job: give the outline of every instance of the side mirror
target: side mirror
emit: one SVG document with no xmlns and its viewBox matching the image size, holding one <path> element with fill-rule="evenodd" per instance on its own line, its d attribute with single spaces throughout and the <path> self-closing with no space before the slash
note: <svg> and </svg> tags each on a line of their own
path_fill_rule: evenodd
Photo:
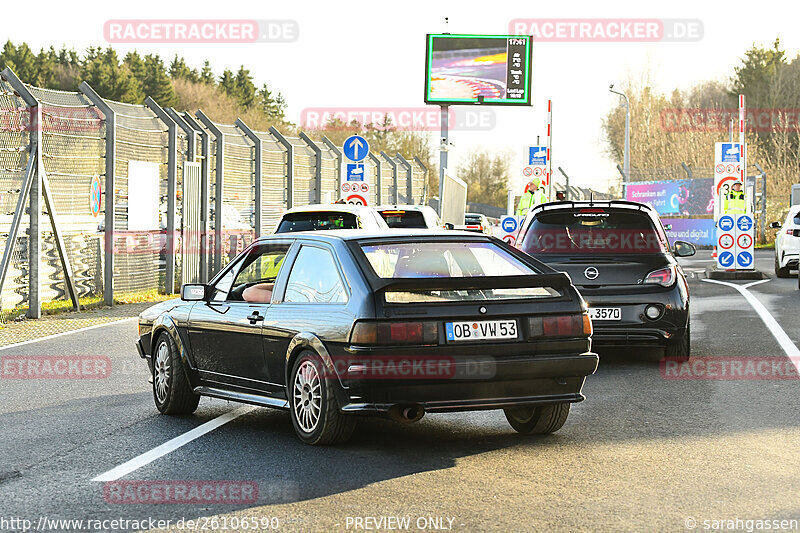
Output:
<svg viewBox="0 0 800 533">
<path fill-rule="evenodd" d="M 692 244 L 684 241 L 675 241 L 673 247 L 675 257 L 687 257 L 695 255 L 696 251 L 696 247 Z"/>
<path fill-rule="evenodd" d="M 776 221 L 769 224 L 769 227 L 773 229 L 780 229 L 782 226 L 781 222 Z"/>
<path fill-rule="evenodd" d="M 453 230 L 455 229 L 455 225 L 451 223 L 447 222 L 443 224 L 444 228 L 445 229 L 449 230 Z"/>
<path fill-rule="evenodd" d="M 181 288 L 181 299 L 185 301 L 205 301 L 208 287 L 207 285 L 199 284 L 184 284 Z"/>
</svg>

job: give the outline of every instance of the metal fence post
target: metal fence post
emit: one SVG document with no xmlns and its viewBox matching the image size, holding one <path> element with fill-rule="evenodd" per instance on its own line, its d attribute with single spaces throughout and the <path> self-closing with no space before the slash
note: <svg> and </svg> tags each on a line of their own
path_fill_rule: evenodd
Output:
<svg viewBox="0 0 800 533">
<path fill-rule="evenodd" d="M 287 151 L 287 195 L 286 208 L 291 209 L 294 205 L 294 164 L 294 150 L 293 146 L 274 126 L 270 126 L 269 131 Z"/>
<path fill-rule="evenodd" d="M 177 124 L 149 95 L 143 103 L 168 127 L 167 192 L 167 220 L 166 251 L 165 288 L 166 294 L 173 294 L 175 290 L 175 275 L 176 255 L 175 238 L 176 230 L 175 226 L 177 191 Z"/>
<path fill-rule="evenodd" d="M 220 129 L 204 114 L 202 110 L 198 110 L 195 115 L 211 133 L 215 136 L 216 154 L 216 165 L 215 169 L 216 177 L 215 194 L 214 198 L 215 216 L 214 235 L 215 233 L 214 254 L 213 262 L 215 272 L 219 272 L 222 265 L 222 245 L 223 201 L 224 177 L 224 135 Z"/>
<path fill-rule="evenodd" d="M 341 195 L 342 177 L 342 169 L 344 162 L 343 153 L 327 136 L 323 136 L 322 141 L 330 150 L 336 154 L 337 160 L 337 190 L 335 194 L 337 196 Z"/>
<path fill-rule="evenodd" d="M 209 278 L 209 251 L 208 247 L 209 215 L 210 166 L 210 137 L 202 128 L 198 122 L 188 113 L 184 112 L 181 116 L 191 128 L 195 130 L 196 134 L 200 135 L 201 143 L 201 224 L 200 260 L 201 282 L 206 283 Z"/>
<path fill-rule="evenodd" d="M 376 185 L 377 189 L 376 200 L 377 204 L 380 205 L 384 202 L 383 195 L 383 187 L 382 166 L 381 159 L 373 153 L 371 151 L 368 156 L 376 166 Z"/>
<path fill-rule="evenodd" d="M 385 152 L 381 151 L 381 156 L 389 163 L 393 170 L 393 204 L 399 204 L 398 177 L 398 165 L 396 161 L 388 156 Z"/>
<path fill-rule="evenodd" d="M 315 195 L 316 203 L 321 204 L 323 199 L 322 196 L 322 150 L 308 135 L 303 132 L 299 132 L 299 136 L 309 147 L 315 154 L 315 191 L 316 189 Z"/>
<path fill-rule="evenodd" d="M 415 156 L 414 159 L 418 165 L 423 171 L 423 194 L 421 202 L 421 205 L 426 205 L 427 201 L 428 174 L 428 168 L 421 160 L 418 156 Z"/>
<path fill-rule="evenodd" d="M 693 178 L 693 174 L 692 170 L 685 162 L 681 162 L 682 167 L 686 173 L 688 178 Z"/>
<path fill-rule="evenodd" d="M 255 166 L 254 178 L 255 194 L 255 238 L 259 238 L 262 234 L 263 203 L 262 199 L 263 183 L 263 141 L 259 136 L 238 117 L 234 124 L 254 143 L 255 156 L 254 160 Z"/>
<path fill-rule="evenodd" d="M 415 204 L 413 196 L 413 170 L 410 162 L 405 159 L 400 153 L 397 153 L 396 156 L 406 168 L 406 174 L 407 178 L 406 191 L 408 203 Z"/>
<path fill-rule="evenodd" d="M 113 307 L 114 301 L 114 290 L 113 286 L 114 274 L 114 243 L 115 221 L 115 184 L 116 162 L 116 126 L 115 113 L 85 80 L 80 84 L 79 89 L 103 114 L 106 120 L 105 183 L 104 250 L 104 305 Z"/>
<path fill-rule="evenodd" d="M 192 162 L 196 162 L 196 139 L 197 131 L 187 123 L 182 116 L 173 108 L 164 108 L 164 110 L 169 116 L 184 132 L 187 138 L 187 158 Z"/>
</svg>

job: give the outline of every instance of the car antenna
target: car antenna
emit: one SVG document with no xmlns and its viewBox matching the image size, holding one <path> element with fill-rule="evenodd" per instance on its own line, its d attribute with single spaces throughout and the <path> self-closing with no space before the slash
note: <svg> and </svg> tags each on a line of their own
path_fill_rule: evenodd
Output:
<svg viewBox="0 0 800 533">
<path fill-rule="evenodd" d="M 593 190 L 590 190 L 590 206 L 592 205 L 593 201 Z"/>
</svg>

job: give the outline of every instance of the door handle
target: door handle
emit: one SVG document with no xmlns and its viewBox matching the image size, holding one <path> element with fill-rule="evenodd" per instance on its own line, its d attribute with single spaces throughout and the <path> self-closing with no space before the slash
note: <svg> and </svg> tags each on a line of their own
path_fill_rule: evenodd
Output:
<svg viewBox="0 0 800 533">
<path fill-rule="evenodd" d="M 258 311 L 254 311 L 251 315 L 246 318 L 250 321 L 251 325 L 255 325 L 257 321 L 263 321 L 264 317 L 260 315 Z"/>
</svg>

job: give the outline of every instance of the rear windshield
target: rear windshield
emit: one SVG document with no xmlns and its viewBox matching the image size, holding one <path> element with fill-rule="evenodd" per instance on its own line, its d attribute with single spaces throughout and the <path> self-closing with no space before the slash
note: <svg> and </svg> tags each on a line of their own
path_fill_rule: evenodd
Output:
<svg viewBox="0 0 800 533">
<path fill-rule="evenodd" d="M 521 245 L 523 251 L 533 254 L 610 254 L 629 253 L 633 254 L 664 253 L 667 247 L 666 237 L 656 229 L 648 215 L 639 212 L 597 209 L 590 208 L 578 210 L 559 210 L 555 212 L 542 212 L 533 219 Z"/>
<path fill-rule="evenodd" d="M 468 224 L 480 224 L 481 222 L 481 216 L 479 215 L 465 215 L 465 223 Z"/>
<path fill-rule="evenodd" d="M 498 246 L 490 242 L 431 242 L 427 243 L 398 243 L 361 246 L 374 272 L 381 278 L 452 278 L 498 276 L 516 276 L 536 274 L 535 270 Z M 557 290 L 547 287 L 495 288 L 488 287 L 484 289 L 458 290 L 409 290 L 387 291 L 385 297 L 387 303 L 405 304 L 410 303 L 485 300 L 497 300 L 552 297 L 560 294 Z"/>
<path fill-rule="evenodd" d="M 448 277 L 501 276 L 528 275 L 536 273 L 533 269 L 493 243 L 489 242 L 418 242 L 416 243 L 399 243 L 372 245 L 363 245 L 362 248 L 376 274 L 382 278 L 425 278 Z"/>
<path fill-rule="evenodd" d="M 285 214 L 275 233 L 282 233 L 321 230 L 344 229 L 358 229 L 359 227 L 357 216 L 351 213 L 330 211 L 332 212 L 302 212 Z"/>
<path fill-rule="evenodd" d="M 426 228 L 427 226 L 423 214 L 419 211 L 387 210 L 381 212 L 381 215 L 390 228 Z"/>
</svg>

